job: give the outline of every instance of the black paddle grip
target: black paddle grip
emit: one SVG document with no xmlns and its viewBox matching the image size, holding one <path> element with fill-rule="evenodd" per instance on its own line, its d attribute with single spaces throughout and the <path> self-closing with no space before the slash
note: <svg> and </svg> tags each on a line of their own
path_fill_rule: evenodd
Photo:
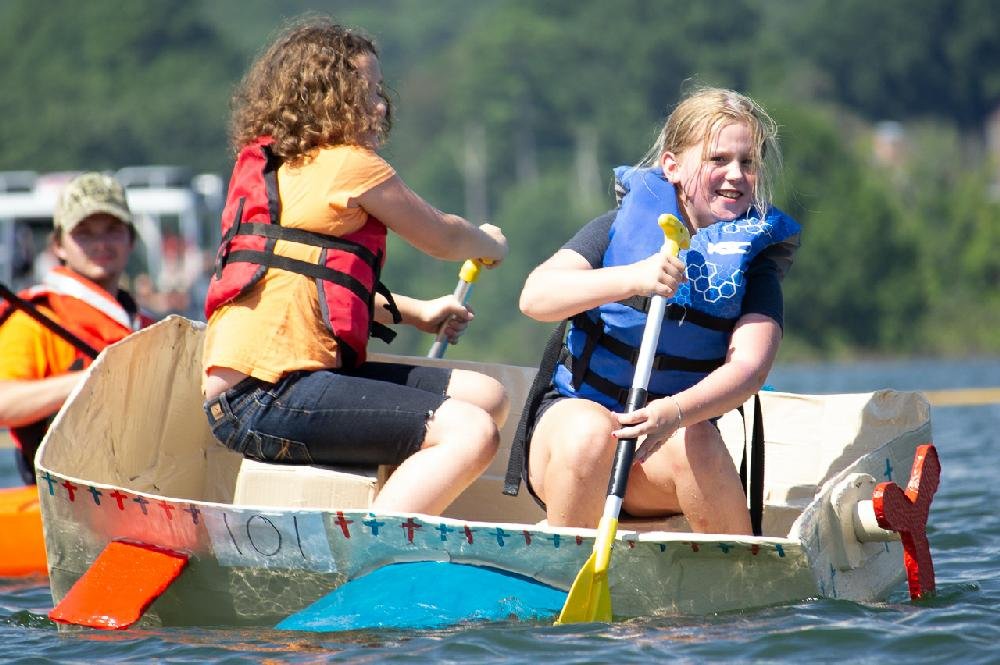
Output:
<svg viewBox="0 0 1000 665">
<path fill-rule="evenodd" d="M 612 474 L 609 482 L 608 495 L 613 495 L 623 499 L 631 467 L 633 462 L 636 449 L 637 438 L 619 440 L 617 447 Z M 648 396 L 646 388 L 634 388 L 630 392 L 625 412 L 628 413 L 644 407 Z"/>
</svg>

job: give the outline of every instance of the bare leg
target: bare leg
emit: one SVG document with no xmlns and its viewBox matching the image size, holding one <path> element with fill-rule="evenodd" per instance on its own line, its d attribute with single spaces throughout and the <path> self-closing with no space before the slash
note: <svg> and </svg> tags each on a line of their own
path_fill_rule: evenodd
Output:
<svg viewBox="0 0 1000 665">
<path fill-rule="evenodd" d="M 402 462 L 387 480 L 372 504 L 374 510 L 393 512 L 416 512 L 431 515 L 438 515 L 487 468 L 496 453 L 499 441 L 498 429 L 490 414 L 478 406 L 456 399 L 447 399 L 428 421 L 424 444 L 421 449 Z"/>
<path fill-rule="evenodd" d="M 751 534 L 751 529 L 746 501 L 735 465 L 717 429 L 707 421 L 679 431 L 645 462 L 632 467 L 623 508 L 632 515 L 649 517 L 684 513 L 695 532 L 710 533 Z M 530 446 L 529 470 L 532 486 L 547 505 L 547 518 L 550 525 L 596 527 L 602 513 L 616 443 L 610 434 L 617 426 L 612 414 L 602 406 L 587 400 L 562 400 L 546 412 L 536 427 Z"/>
<path fill-rule="evenodd" d="M 735 465 L 717 429 L 708 422 L 701 422 L 679 431 L 644 463 L 632 469 L 624 506 L 625 510 L 637 516 L 663 514 L 664 508 L 673 512 L 682 512 L 695 532 L 707 533 L 752 534 L 746 500 Z"/>
<path fill-rule="evenodd" d="M 615 446 L 611 433 L 618 426 L 610 411 L 595 402 L 579 399 L 571 399 L 558 402 L 545 412 L 535 429 L 529 450 L 529 471 L 532 487 L 546 503 L 548 523 L 553 526 L 570 526 L 593 527 L 597 525 L 602 512 Z"/>
<path fill-rule="evenodd" d="M 452 371 L 452 376 L 447 391 L 448 396 L 473 404 L 488 412 L 498 429 L 503 427 L 509 413 L 510 404 L 508 395 L 503 385 L 491 377 L 474 371 L 456 369 Z"/>
</svg>

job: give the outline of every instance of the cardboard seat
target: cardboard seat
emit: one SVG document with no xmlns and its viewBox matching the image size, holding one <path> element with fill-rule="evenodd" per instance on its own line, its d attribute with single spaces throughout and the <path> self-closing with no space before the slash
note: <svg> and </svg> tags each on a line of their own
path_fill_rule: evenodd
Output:
<svg viewBox="0 0 1000 665">
<path fill-rule="evenodd" d="M 233 500 L 233 504 L 290 508 L 341 509 L 364 509 L 369 507 L 388 476 L 391 467 L 338 467 L 289 465 L 260 462 L 243 458 L 237 475 Z"/>
</svg>

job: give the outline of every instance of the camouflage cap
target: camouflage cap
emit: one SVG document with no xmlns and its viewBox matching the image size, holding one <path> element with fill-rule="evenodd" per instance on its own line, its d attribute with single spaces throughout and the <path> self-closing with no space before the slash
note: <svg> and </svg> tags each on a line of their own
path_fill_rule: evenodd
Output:
<svg viewBox="0 0 1000 665">
<path fill-rule="evenodd" d="M 53 216 L 54 227 L 59 230 L 69 233 L 82 221 L 92 215 L 104 213 L 111 215 L 132 226 L 132 215 L 128 205 L 124 188 L 118 181 L 108 175 L 95 172 L 89 172 L 78 176 L 68 183 L 59 196 Z"/>
</svg>

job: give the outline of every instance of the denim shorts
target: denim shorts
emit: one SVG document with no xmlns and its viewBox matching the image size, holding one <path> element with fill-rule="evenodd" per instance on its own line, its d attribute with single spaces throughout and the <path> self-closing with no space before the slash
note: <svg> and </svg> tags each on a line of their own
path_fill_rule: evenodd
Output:
<svg viewBox="0 0 1000 665">
<path fill-rule="evenodd" d="M 325 370 L 292 372 L 274 384 L 249 377 L 203 405 L 213 434 L 225 446 L 253 460 L 290 464 L 361 465 L 398 464 L 420 449 L 425 437 L 427 421 L 447 398 L 446 392 L 451 376 L 451 369 L 391 363 L 369 362 L 354 370 Z"/>
</svg>

